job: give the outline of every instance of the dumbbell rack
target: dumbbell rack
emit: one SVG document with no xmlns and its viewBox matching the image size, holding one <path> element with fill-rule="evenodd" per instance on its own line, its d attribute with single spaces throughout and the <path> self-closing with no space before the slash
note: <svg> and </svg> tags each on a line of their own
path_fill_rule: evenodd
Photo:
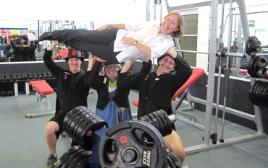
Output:
<svg viewBox="0 0 268 168">
<path fill-rule="evenodd" d="M 19 95 L 18 87 L 18 83 L 20 82 L 24 82 L 25 84 L 25 89 L 26 95 L 29 95 L 30 91 L 29 86 L 29 81 L 32 80 L 46 80 L 55 79 L 52 75 L 45 67 L 43 63 L 43 61 L 35 61 L 34 63 L 32 62 L 15 62 L 1 63 L 0 70 L 0 82 L 3 83 L 13 83 L 15 96 Z"/>
</svg>

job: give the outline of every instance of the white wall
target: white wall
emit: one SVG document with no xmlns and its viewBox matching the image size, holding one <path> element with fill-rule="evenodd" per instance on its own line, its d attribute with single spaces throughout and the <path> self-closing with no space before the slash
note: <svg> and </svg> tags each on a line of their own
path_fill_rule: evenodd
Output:
<svg viewBox="0 0 268 168">
<path fill-rule="evenodd" d="M 145 21 L 145 0 L 74 0 L 12 0 L 8 1 L 1 1 L 0 27 L 22 27 L 29 26 L 28 21 L 31 20 L 33 21 L 38 20 L 65 20 L 88 21 L 86 22 L 94 21 L 96 26 L 99 26 L 108 23 L 120 23 L 125 22 L 131 20 L 138 20 Z"/>
</svg>

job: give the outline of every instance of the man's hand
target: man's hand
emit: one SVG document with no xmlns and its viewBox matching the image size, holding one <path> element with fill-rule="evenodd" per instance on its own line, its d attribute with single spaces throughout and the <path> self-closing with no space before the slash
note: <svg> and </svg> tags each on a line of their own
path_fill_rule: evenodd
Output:
<svg viewBox="0 0 268 168">
<path fill-rule="evenodd" d="M 175 47 L 171 48 L 167 51 L 168 55 L 169 53 L 171 57 L 175 59 L 177 56 L 177 52 Z"/>
<path fill-rule="evenodd" d="M 89 59 L 93 59 L 99 62 L 105 62 L 107 61 L 97 56 L 90 52 L 88 52 L 88 57 Z"/>
<path fill-rule="evenodd" d="M 133 60 L 129 60 L 128 62 L 124 63 L 124 64 L 121 69 L 120 73 L 123 73 L 128 72 L 134 62 Z"/>
<path fill-rule="evenodd" d="M 52 51 L 59 43 L 58 41 L 53 41 L 52 44 L 49 45 L 47 49 L 48 50 Z"/>
<path fill-rule="evenodd" d="M 101 58 L 96 56 L 96 61 L 101 62 L 107 62 L 107 61 Z"/>
</svg>

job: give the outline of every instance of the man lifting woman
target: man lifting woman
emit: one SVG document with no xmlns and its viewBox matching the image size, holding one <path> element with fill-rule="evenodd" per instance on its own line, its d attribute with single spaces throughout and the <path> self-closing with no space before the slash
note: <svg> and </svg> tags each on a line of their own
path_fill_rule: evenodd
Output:
<svg viewBox="0 0 268 168">
<path fill-rule="evenodd" d="M 48 40 L 55 40 L 60 41 L 73 48 L 83 51 L 88 51 L 95 55 L 100 57 L 112 63 L 125 62 L 132 60 L 138 60 L 147 61 L 150 59 L 154 59 L 158 58 L 168 51 L 168 49 L 174 47 L 173 37 L 177 38 L 182 35 L 183 31 L 183 17 L 177 12 L 171 12 L 165 16 L 163 20 L 160 24 L 156 24 L 151 22 L 147 22 L 143 24 L 111 24 L 105 25 L 101 27 L 96 30 L 55 30 L 57 31 L 43 33 L 39 38 L 39 41 Z"/>
<path fill-rule="evenodd" d="M 178 37 L 182 35 L 183 31 L 183 18 L 178 12 L 172 12 L 165 16 L 161 24 L 154 24 L 148 23 L 135 25 L 123 24 L 113 24 L 105 25 L 95 30 L 58 30 L 45 33 L 40 36 L 39 41 L 48 40 L 56 40 L 62 42 L 68 46 L 83 51 L 88 51 L 110 63 L 118 63 L 125 62 L 130 64 L 126 64 L 123 66 L 131 66 L 131 62 L 134 60 L 140 60 L 147 62 L 151 59 L 158 59 L 159 67 L 162 68 L 161 74 L 161 78 L 168 77 L 171 81 L 177 77 L 182 72 L 181 77 L 185 77 L 176 86 L 176 88 L 186 81 L 191 73 L 188 65 L 180 58 L 173 54 L 165 54 L 168 52 L 174 47 L 173 37 Z M 171 135 L 165 138 L 167 145 L 171 151 L 175 153 L 183 160 L 185 155 L 182 143 L 179 136 L 174 130 Z M 173 86 L 169 86 L 172 88 L 164 98 L 170 101 L 170 96 L 175 89 Z M 130 82 L 120 75 L 120 81 L 122 81 L 127 83 Z M 143 94 L 142 90 L 141 81 L 137 86 L 141 93 Z M 168 114 L 170 113 L 169 108 L 170 103 L 168 103 L 163 106 L 168 108 Z M 152 111 L 157 109 L 146 109 L 146 113 L 151 113 Z M 169 74 L 175 70 L 177 75 L 173 76 Z M 145 114 L 138 113 L 140 117 Z M 169 63 L 174 63 L 168 68 Z M 183 67 L 178 69 L 178 65 Z M 173 143 L 175 139 L 178 143 Z M 155 73 L 158 75 L 159 70 Z M 143 108 L 139 108 L 138 112 Z M 122 72 L 123 76 L 125 72 Z M 162 98 L 158 99 L 162 101 Z"/>
</svg>

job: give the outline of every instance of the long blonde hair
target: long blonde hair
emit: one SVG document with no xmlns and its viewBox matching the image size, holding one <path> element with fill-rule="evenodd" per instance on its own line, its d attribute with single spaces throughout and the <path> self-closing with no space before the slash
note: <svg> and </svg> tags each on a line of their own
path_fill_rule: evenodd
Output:
<svg viewBox="0 0 268 168">
<path fill-rule="evenodd" d="M 184 19 L 182 15 L 178 12 L 177 11 L 173 11 L 169 13 L 163 18 L 165 18 L 171 15 L 175 15 L 178 16 L 178 20 L 179 24 L 178 28 L 179 28 L 178 30 L 172 33 L 172 36 L 175 37 L 181 37 L 183 35 L 184 31 Z"/>
</svg>

